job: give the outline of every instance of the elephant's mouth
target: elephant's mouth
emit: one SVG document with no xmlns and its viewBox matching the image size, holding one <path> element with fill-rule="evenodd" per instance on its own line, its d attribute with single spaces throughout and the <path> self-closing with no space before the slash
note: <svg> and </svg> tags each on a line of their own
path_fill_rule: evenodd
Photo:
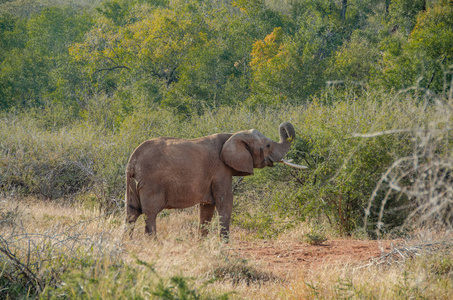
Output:
<svg viewBox="0 0 453 300">
<path fill-rule="evenodd" d="M 267 162 L 266 165 L 270 167 L 273 167 L 274 163 L 275 162 L 271 159 L 273 158 L 267 158 Z"/>
</svg>

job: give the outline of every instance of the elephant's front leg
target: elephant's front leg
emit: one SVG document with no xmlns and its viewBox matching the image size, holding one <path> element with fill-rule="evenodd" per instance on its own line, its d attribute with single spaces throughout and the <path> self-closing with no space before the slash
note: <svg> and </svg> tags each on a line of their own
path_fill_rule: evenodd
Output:
<svg viewBox="0 0 453 300">
<path fill-rule="evenodd" d="M 220 236 L 227 242 L 229 238 L 229 230 L 232 211 L 233 203 L 233 195 L 231 185 L 227 188 L 224 186 L 221 193 L 215 193 L 214 196 L 217 210 L 219 215 L 220 221 Z"/>
<path fill-rule="evenodd" d="M 199 219 L 200 223 L 199 232 L 201 236 L 207 236 L 208 232 L 207 225 L 208 227 L 209 222 L 211 222 L 214 212 L 215 208 L 215 204 L 200 204 Z"/>
<path fill-rule="evenodd" d="M 217 205 L 217 210 L 219 215 L 221 228 L 220 229 L 220 235 L 223 240 L 224 238 L 224 241 L 228 242 L 229 238 L 229 230 L 232 211 L 232 198 L 231 201 L 223 201 L 228 202 L 220 205 Z"/>
</svg>

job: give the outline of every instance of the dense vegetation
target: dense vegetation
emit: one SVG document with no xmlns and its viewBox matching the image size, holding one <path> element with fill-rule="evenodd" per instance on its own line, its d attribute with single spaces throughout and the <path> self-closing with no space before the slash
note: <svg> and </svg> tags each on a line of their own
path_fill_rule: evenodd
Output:
<svg viewBox="0 0 453 300">
<path fill-rule="evenodd" d="M 441 158 L 448 157 L 451 141 L 447 124 L 451 121 L 449 105 L 440 103 L 451 103 L 451 86 L 453 59 L 453 3 L 446 0 L 371 0 L 367 1 L 301 0 L 286 1 L 242 0 L 235 1 L 175 0 L 46 1 L 8 0 L 0 2 L 0 102 L 0 186 L 6 194 L 35 195 L 48 199 L 101 204 L 99 209 L 111 212 L 120 210 L 123 202 L 123 173 L 129 154 L 142 140 L 163 135 L 189 138 L 219 132 L 232 132 L 253 127 L 275 138 L 277 125 L 288 119 L 297 126 L 298 139 L 289 156 L 310 166 L 309 171 L 295 172 L 281 166 L 258 172 L 256 176 L 237 183 L 236 192 L 239 199 L 251 198 L 257 186 L 265 194 L 259 204 L 262 210 L 237 215 L 235 221 L 238 225 L 265 229 L 263 236 L 277 234 L 280 229 L 270 225 L 277 218 L 305 218 L 322 214 L 339 233 L 349 233 L 378 224 L 400 225 L 418 204 L 412 202 L 414 195 L 405 193 L 410 187 L 410 178 L 393 170 L 399 183 L 408 187 L 398 191 L 383 174 L 400 158 L 419 153 L 421 164 L 429 161 L 419 133 L 424 129 L 446 129 L 436 136 L 436 148 L 429 153 Z M 385 132 L 371 139 L 358 136 L 369 132 Z M 448 166 L 436 171 L 450 174 Z M 238 201 L 238 206 L 247 205 L 248 201 Z M 442 215 L 439 219 L 451 221 L 450 217 Z M 386 214 L 381 213 L 384 206 L 390 208 Z"/>
<path fill-rule="evenodd" d="M 221 1 L 114 0 L 110 1 L 6 1 L 0 4 L 1 86 L 0 107 L 5 110 L 60 106 L 74 118 L 87 118 L 92 100 L 106 96 L 116 117 L 114 125 L 118 127 L 125 118 L 145 106 L 156 104 L 187 116 L 195 113 L 202 114 L 205 109 L 227 105 L 279 104 L 284 103 L 301 104 L 309 102 L 312 96 L 319 96 L 327 85 L 346 85 L 350 83 L 372 89 L 399 90 L 415 85 L 437 92 L 445 91 L 445 72 L 451 71 L 453 39 L 453 8 L 450 0 L 384 0 L 354 1 L 314 0 L 270 1 L 258 0 Z"/>
</svg>

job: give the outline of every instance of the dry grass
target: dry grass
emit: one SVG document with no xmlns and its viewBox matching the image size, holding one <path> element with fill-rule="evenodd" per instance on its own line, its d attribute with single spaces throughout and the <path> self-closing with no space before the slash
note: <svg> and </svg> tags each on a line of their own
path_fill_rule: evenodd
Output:
<svg viewBox="0 0 453 300">
<path fill-rule="evenodd" d="M 121 217 L 103 216 L 89 208 L 81 206 L 66 206 L 30 198 L 19 201 L 3 199 L 0 203 L 2 215 L 2 224 L 0 234 L 8 239 L 14 230 L 18 234 L 18 226 L 31 237 L 35 238 L 39 235 L 52 235 L 56 238 L 63 236 L 77 238 L 80 245 L 84 243 L 89 246 L 100 245 L 97 257 L 103 255 L 109 257 L 102 264 L 117 264 L 121 261 L 139 272 L 136 277 L 137 294 L 142 295 L 144 299 L 153 298 L 152 294 L 139 291 L 138 286 L 158 286 L 159 280 L 168 283 L 168 278 L 179 275 L 188 279 L 205 298 L 213 298 L 226 294 L 232 299 L 336 299 L 340 298 L 363 299 L 403 299 L 415 297 L 423 297 L 435 299 L 448 299 L 453 297 L 453 255 L 441 247 L 424 250 L 422 246 L 417 253 L 403 261 L 382 263 L 333 265 L 326 264 L 281 276 L 273 271 L 273 266 L 267 265 L 252 258 L 245 259 L 233 249 L 244 240 L 244 230 L 233 225 L 230 244 L 221 243 L 216 233 L 212 233 L 205 239 L 201 239 L 196 235 L 197 223 L 197 211 L 193 209 L 165 213 L 158 220 L 158 240 L 153 240 L 143 235 L 144 223 L 140 218 L 133 239 L 123 239 L 123 223 Z M 406 242 L 405 248 L 416 247 L 422 243 L 429 243 L 429 238 L 433 238 L 437 241 L 444 241 L 444 245 L 451 247 L 453 243 L 450 235 L 437 236 L 431 232 L 421 230 L 417 237 Z M 311 230 L 306 224 L 301 224 L 279 236 L 275 242 L 280 244 L 297 241 Z M 111 279 L 107 276 L 97 278 L 96 289 L 111 289 Z M 159 276 L 151 280 L 149 276 L 153 275 L 138 263 L 139 260 L 151 266 Z M 120 281 L 128 276 L 118 273 L 115 280 Z M 62 247 L 62 243 L 55 243 L 52 247 Z M 102 298 L 112 297 L 107 293 L 103 293 Z M 10 239 L 10 246 L 15 246 L 14 242 Z M 118 294 L 129 292 L 116 290 Z M 218 225 L 214 222 L 213 227 Z"/>
<path fill-rule="evenodd" d="M 118 217 L 99 215 L 97 212 L 83 206 L 75 207 L 59 205 L 54 202 L 46 202 L 30 198 L 19 201 L 2 199 L 0 207 L 4 221 L 0 233 L 5 239 L 3 246 L 7 245 L 20 261 L 24 262 L 29 254 L 36 255 L 35 251 L 27 251 L 26 241 L 33 240 L 31 244 L 40 246 L 44 235 L 54 237 L 50 240 L 56 243 L 52 247 L 62 247 L 61 235 L 70 231 L 78 232 L 80 241 L 90 239 L 95 240 L 102 239 L 101 244 L 109 258 L 103 263 L 113 263 L 121 261 L 131 266 L 138 267 L 137 262 L 142 261 L 152 266 L 153 270 L 163 278 L 169 278 L 175 276 L 182 276 L 193 279 L 195 286 L 200 287 L 207 286 L 203 290 L 206 295 L 217 295 L 227 293 L 232 293 L 230 297 L 253 297 L 257 295 L 263 297 L 262 285 L 270 286 L 279 284 L 279 279 L 270 272 L 260 270 L 257 265 L 238 256 L 231 252 L 231 244 L 223 244 L 215 233 L 210 234 L 207 239 L 200 239 L 197 235 L 197 211 L 190 209 L 183 211 L 173 211 L 162 214 L 158 221 L 158 239 L 154 240 L 144 235 L 144 221 L 142 217 L 138 221 L 133 239 L 123 238 L 123 228 L 122 219 Z M 232 240 L 236 239 L 241 234 L 232 230 Z M 18 238 L 26 243 L 17 243 Z"/>
</svg>

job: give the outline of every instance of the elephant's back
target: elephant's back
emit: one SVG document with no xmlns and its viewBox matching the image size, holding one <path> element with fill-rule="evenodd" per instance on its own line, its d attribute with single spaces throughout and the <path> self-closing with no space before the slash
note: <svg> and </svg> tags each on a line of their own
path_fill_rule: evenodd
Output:
<svg viewBox="0 0 453 300">
<path fill-rule="evenodd" d="M 137 170 L 137 165 L 143 164 L 143 162 L 150 161 L 157 159 L 159 155 L 165 151 L 166 141 L 170 140 L 174 140 L 176 138 L 164 137 L 159 137 L 142 142 L 132 153 L 130 157 L 126 168 L 126 172 L 131 174 L 131 176 L 134 176 Z"/>
<path fill-rule="evenodd" d="M 182 176 L 190 176 L 190 174 L 197 174 L 198 172 L 211 173 L 212 169 L 219 168 L 219 164 L 223 164 L 218 157 L 224 143 L 232 134 L 216 134 L 192 140 L 165 137 L 161 137 L 148 140 L 139 145 L 133 152 L 130 158 L 126 170 L 132 177 L 144 179 L 153 176 L 157 174 L 166 176 L 170 173 Z"/>
</svg>

